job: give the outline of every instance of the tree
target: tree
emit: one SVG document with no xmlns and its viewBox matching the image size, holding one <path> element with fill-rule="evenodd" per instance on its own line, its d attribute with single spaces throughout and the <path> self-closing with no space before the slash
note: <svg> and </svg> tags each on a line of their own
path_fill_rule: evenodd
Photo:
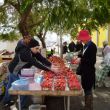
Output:
<svg viewBox="0 0 110 110">
<path fill-rule="evenodd" d="M 104 26 L 108 23 L 110 22 L 110 4 L 109 0 L 60 0 L 59 3 L 59 5 L 56 5 L 52 10 L 50 18 L 51 23 L 52 27 L 57 28 L 54 30 L 58 30 L 63 29 L 64 32 L 68 32 L 72 34 L 72 35 L 76 35 L 77 31 L 78 32 L 80 26 L 80 29 L 87 29 L 91 31 L 92 30 L 97 30 L 99 26 Z"/>
<path fill-rule="evenodd" d="M 4 5 L 0 7 L 1 8 L 0 13 L 1 24 L 1 28 L 5 29 L 3 30 L 0 38 L 3 39 L 8 40 L 6 39 L 10 40 L 16 38 L 14 35 L 17 35 L 16 33 L 18 33 L 18 38 L 20 36 L 19 33 L 19 31 L 22 35 L 31 34 L 32 36 L 38 34 L 36 33 L 41 33 L 41 32 L 43 28 L 42 28 L 45 21 L 47 15 L 47 11 L 45 7 L 44 8 L 42 7 L 43 1 L 44 0 L 5 0 L 4 3 Z M 43 42 L 44 46 L 46 45 Z M 39 35 L 38 37 L 40 37 Z M 41 37 L 40 39 L 42 39 Z"/>
<path fill-rule="evenodd" d="M 38 34 L 38 36 L 41 40 L 43 44 L 44 48 L 45 46 L 45 41 L 44 43 L 45 34 L 48 30 L 53 31 L 59 34 L 59 33 L 62 34 L 69 33 L 75 37 L 79 29 L 87 29 L 91 31 L 92 30 L 97 30 L 99 26 L 103 26 L 108 23 L 110 22 L 110 1 L 108 0 L 4 0 L 4 5 L 0 7 L 0 18 L 1 28 L 4 28 L 3 33 L 1 38 L 4 39 L 9 39 L 9 38 L 13 39 L 14 36 L 14 39 L 16 34 L 20 37 L 19 32 L 23 35 L 27 34 L 36 35 Z M 5 33 L 5 37 L 3 36 Z M 8 34 L 7 32 L 8 29 Z M 13 38 L 12 36 L 13 34 Z"/>
</svg>

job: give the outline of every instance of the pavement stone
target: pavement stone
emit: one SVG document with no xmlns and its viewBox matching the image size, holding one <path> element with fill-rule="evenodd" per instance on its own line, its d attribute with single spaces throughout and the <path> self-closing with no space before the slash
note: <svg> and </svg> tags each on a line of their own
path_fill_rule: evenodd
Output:
<svg viewBox="0 0 110 110">
<path fill-rule="evenodd" d="M 93 100 L 94 107 L 94 110 L 110 110 L 110 88 L 102 87 L 98 88 L 97 87 L 94 91 L 94 96 L 93 94 L 94 100 L 93 98 L 94 102 Z M 83 107 L 84 103 L 84 97 L 82 96 L 78 96 L 80 97 L 71 97 L 71 105 L 70 110 L 79 110 Z"/>
</svg>

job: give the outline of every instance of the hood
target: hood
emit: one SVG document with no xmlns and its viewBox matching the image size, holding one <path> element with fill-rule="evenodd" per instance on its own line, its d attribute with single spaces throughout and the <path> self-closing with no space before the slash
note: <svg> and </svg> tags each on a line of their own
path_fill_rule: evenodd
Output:
<svg viewBox="0 0 110 110">
<path fill-rule="evenodd" d="M 31 39 L 30 43 L 29 44 L 29 48 L 34 48 L 32 47 L 40 46 L 38 41 L 34 39 Z"/>
</svg>

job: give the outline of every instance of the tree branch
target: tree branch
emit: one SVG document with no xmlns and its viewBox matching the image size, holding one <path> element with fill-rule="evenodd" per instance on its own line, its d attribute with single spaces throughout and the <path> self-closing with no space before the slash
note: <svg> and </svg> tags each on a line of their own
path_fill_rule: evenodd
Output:
<svg viewBox="0 0 110 110">
<path fill-rule="evenodd" d="M 8 3 L 14 7 L 18 12 L 19 8 L 18 4 L 11 1 L 8 1 Z"/>
<path fill-rule="evenodd" d="M 19 7 L 20 5 L 20 0 L 17 0 Z"/>
<path fill-rule="evenodd" d="M 19 3 L 15 3 L 9 0 L 7 0 L 9 1 L 5 0 L 5 3 L 7 3 L 14 7 L 21 15 L 20 11 L 20 7 L 19 0 L 17 0 L 18 2 Z"/>
<path fill-rule="evenodd" d="M 44 21 L 45 21 L 45 20 L 47 16 L 44 16 L 41 20 L 37 21 L 37 22 L 30 25 L 29 24 L 29 28 L 33 28 L 34 26 L 39 25 Z"/>
<path fill-rule="evenodd" d="M 45 38 L 47 31 L 46 29 L 43 35 L 43 39 L 45 39 Z"/>
<path fill-rule="evenodd" d="M 29 14 L 30 14 L 32 7 L 33 4 L 30 4 L 27 8 L 25 12 L 23 13 L 21 17 L 22 21 L 26 21 Z"/>
<path fill-rule="evenodd" d="M 41 24 L 44 20 L 42 18 L 42 20 L 29 26 L 29 28 L 32 28 L 36 26 Z"/>
</svg>

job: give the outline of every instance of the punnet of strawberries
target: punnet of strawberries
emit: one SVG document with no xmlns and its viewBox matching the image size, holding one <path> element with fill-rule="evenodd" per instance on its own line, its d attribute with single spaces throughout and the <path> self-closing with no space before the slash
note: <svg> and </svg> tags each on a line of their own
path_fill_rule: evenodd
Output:
<svg viewBox="0 0 110 110">
<path fill-rule="evenodd" d="M 52 90 L 52 79 L 44 79 L 41 84 L 42 90 Z"/>
<path fill-rule="evenodd" d="M 63 79 L 55 79 L 54 84 L 54 90 L 59 90 L 64 91 L 66 86 L 66 80 L 62 78 Z"/>
<path fill-rule="evenodd" d="M 69 90 L 80 90 L 81 88 L 81 86 L 76 74 L 75 75 L 75 71 L 74 73 L 70 68 L 66 67 L 64 62 L 61 58 L 56 56 L 51 56 L 53 57 L 50 57 L 49 61 L 50 61 L 55 64 L 61 67 L 61 72 L 57 73 L 59 74 L 54 74 L 53 72 L 49 71 L 44 71 L 43 76 L 44 74 L 44 76 L 43 80 L 41 84 L 42 90 L 49 90 L 60 91 L 64 91 L 66 90 L 66 86 L 68 86 Z"/>
</svg>

